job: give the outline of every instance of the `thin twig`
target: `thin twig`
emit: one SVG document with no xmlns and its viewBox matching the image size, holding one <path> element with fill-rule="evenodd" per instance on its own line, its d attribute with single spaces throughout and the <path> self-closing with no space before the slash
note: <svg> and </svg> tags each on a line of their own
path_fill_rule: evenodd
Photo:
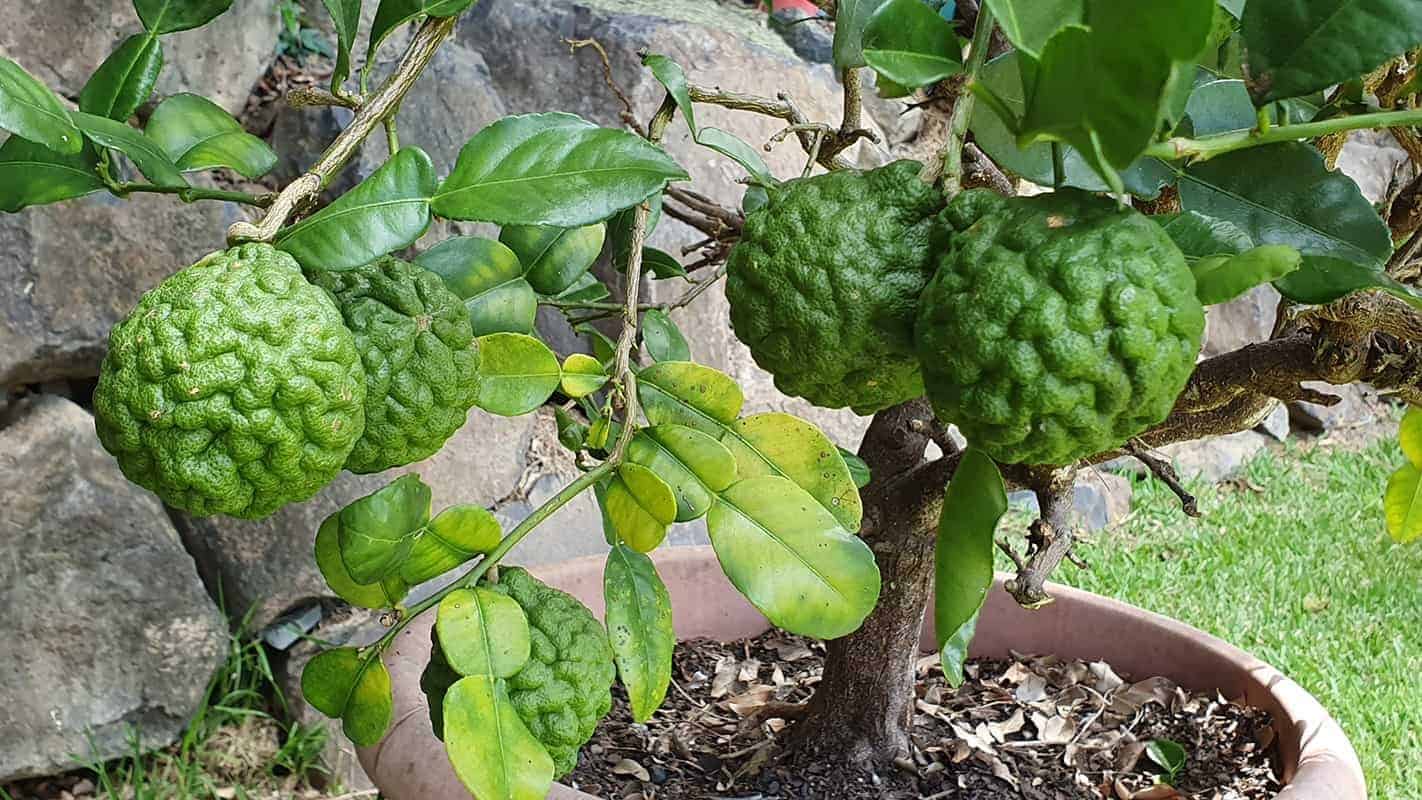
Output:
<svg viewBox="0 0 1422 800">
<path fill-rule="evenodd" d="M 978 15 L 965 69 L 966 79 L 959 86 L 950 121 L 948 139 L 943 148 L 941 162 L 944 195 L 950 199 L 961 191 L 963 174 L 963 148 L 975 101 L 968 87 L 976 79 L 986 61 L 994 22 L 990 7 L 983 6 Z M 920 174 L 921 178 L 932 179 L 931 171 L 935 164 L 931 161 Z"/>
<path fill-rule="evenodd" d="M 1124 444 L 1124 449 L 1145 466 L 1150 472 L 1167 485 L 1180 500 L 1184 513 L 1189 517 L 1201 517 L 1196 498 L 1186 490 L 1173 466 L 1167 461 L 1151 454 L 1139 440 L 1133 439 Z"/>
<path fill-rule="evenodd" d="M 623 108 L 620 117 L 627 126 L 645 138 L 647 134 L 636 117 L 634 106 L 626 93 L 616 82 L 613 75 L 610 59 L 604 46 L 595 38 L 572 39 L 564 38 L 563 42 L 569 45 L 570 51 L 574 53 L 581 48 L 590 47 L 596 51 L 600 58 L 603 67 L 604 81 L 607 86 L 617 98 Z"/>
</svg>

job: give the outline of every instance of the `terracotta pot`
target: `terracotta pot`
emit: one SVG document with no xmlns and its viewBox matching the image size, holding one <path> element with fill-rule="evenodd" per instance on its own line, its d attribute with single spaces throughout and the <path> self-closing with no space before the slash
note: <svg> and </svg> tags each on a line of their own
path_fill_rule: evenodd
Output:
<svg viewBox="0 0 1422 800">
<path fill-rule="evenodd" d="M 1037 611 L 1025 611 L 1001 590 L 1001 575 L 989 598 L 970 655 L 1004 657 L 1012 650 L 1107 662 L 1119 671 L 1138 676 L 1165 676 L 1192 690 L 1219 690 L 1227 697 L 1241 697 L 1273 714 L 1286 787 L 1277 800 L 1367 800 L 1364 778 L 1355 753 L 1339 726 L 1310 694 L 1273 668 L 1233 646 L 1181 623 L 1095 594 L 1060 586 L 1050 588 L 1057 602 Z M 470 800 L 446 759 L 442 743 L 433 737 L 419 678 L 428 657 L 431 614 L 409 626 L 385 657 L 394 686 L 395 716 L 391 731 L 380 745 L 360 751 L 361 764 L 385 797 L 391 800 Z M 767 621 L 729 584 L 709 546 L 661 549 L 652 555 L 671 595 L 678 638 L 709 637 L 725 641 L 758 635 L 769 627 Z M 600 616 L 602 609 L 602 557 L 588 557 L 532 570 L 543 580 L 574 595 Z M 548 795 L 555 800 L 598 800 L 560 784 Z M 922 642 L 926 653 L 934 649 L 930 613 Z"/>
</svg>

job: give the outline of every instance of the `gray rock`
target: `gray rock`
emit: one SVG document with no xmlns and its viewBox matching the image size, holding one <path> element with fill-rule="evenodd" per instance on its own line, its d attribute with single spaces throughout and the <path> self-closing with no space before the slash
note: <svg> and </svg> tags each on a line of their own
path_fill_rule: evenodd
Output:
<svg viewBox="0 0 1422 800">
<path fill-rule="evenodd" d="M 779 34 L 797 55 L 811 63 L 832 63 L 833 31 L 829 23 L 824 21 L 805 21 L 812 17 L 799 8 L 775 11 L 770 17 L 770 28 Z"/>
<path fill-rule="evenodd" d="M 353 118 L 353 112 L 343 107 L 320 106 L 294 108 L 282 102 L 277 103 L 269 143 L 278 156 L 278 161 L 271 174 L 278 181 L 284 184 L 303 174 Z M 327 190 L 329 196 L 333 198 L 353 187 L 358 181 L 356 170 L 349 166 L 332 180 Z M 383 150 L 383 145 L 373 145 Z"/>
<path fill-rule="evenodd" d="M 441 451 L 425 461 L 373 475 L 344 474 L 309 502 L 289 505 L 265 520 L 251 521 L 222 517 L 195 518 L 176 511 L 173 516 L 213 596 L 221 592 L 229 616 L 235 621 L 250 613 L 250 629 L 258 631 L 284 613 L 312 599 L 331 596 L 314 562 L 313 545 L 321 521 L 348 503 L 373 492 L 401 474 L 416 473 L 432 488 L 434 511 L 459 502 L 491 506 L 518 488 L 526 468 L 536 417 L 499 418 L 474 409 L 467 424 L 449 440 Z"/>
<path fill-rule="evenodd" d="M 1268 442 L 1268 437 L 1253 430 L 1247 430 L 1224 436 L 1166 446 L 1161 451 L 1172 460 L 1180 476 L 1185 479 L 1198 479 L 1210 482 L 1217 482 L 1236 476 L 1250 460 L 1264 450 Z"/>
<path fill-rule="evenodd" d="M 1371 388 L 1358 385 L 1337 386 L 1322 382 L 1305 382 L 1304 386 L 1340 398 L 1340 402 L 1331 406 L 1326 406 L 1303 402 L 1289 403 L 1288 413 L 1290 421 L 1300 429 L 1314 432 L 1363 427 L 1375 422 L 1386 414 Z"/>
<path fill-rule="evenodd" d="M 111 326 L 134 307 L 140 296 L 167 276 L 212 250 L 223 248 L 225 227 L 241 216 L 232 204 L 206 202 L 189 205 L 169 196 L 150 195 L 127 201 L 101 194 L 66 203 L 29 208 L 17 214 L 0 214 L 0 342 L 0 386 L 97 375 Z"/>
<path fill-rule="evenodd" d="M 1407 175 L 1411 175 L 1409 156 L 1386 130 L 1371 131 L 1357 131 L 1349 135 L 1337 160 L 1337 169 L 1352 178 L 1369 202 L 1377 203 L 1385 197 L 1393 181 L 1393 174 L 1401 168 L 1407 170 Z"/>
<path fill-rule="evenodd" d="M 1207 324 L 1201 353 L 1206 357 L 1233 351 L 1248 344 L 1267 340 L 1272 332 L 1280 295 L 1272 286 L 1262 285 L 1229 302 L 1208 307 L 1206 315 Z"/>
<path fill-rule="evenodd" d="M 1121 476 L 1105 472 L 1091 471 L 1079 476 L 1073 491 L 1073 523 L 1091 531 L 1103 529 L 1125 517 L 1129 513 L 1133 491 L 1129 480 Z M 1009 498 L 1010 507 L 1035 515 L 1039 513 L 1039 502 L 1034 492 L 1023 490 L 1010 493 Z"/>
<path fill-rule="evenodd" d="M 1276 403 L 1265 419 L 1255 429 L 1260 432 L 1267 434 L 1276 440 L 1281 442 L 1286 440 L 1291 430 L 1289 409 L 1284 403 Z"/>
<path fill-rule="evenodd" d="M 61 398 L 40 396 L 18 401 L 0 435 L 0 604 L 0 664 L 0 776 L 1 780 L 70 770 L 92 755 L 105 760 L 131 751 L 125 737 L 130 726 L 137 726 L 145 748 L 160 747 L 174 740 L 195 711 L 213 671 L 222 661 L 227 628 L 202 586 L 158 500 L 127 482 L 97 441 L 90 416 L 81 407 Z"/>
<path fill-rule="evenodd" d="M 23 0 L 0 0 L 0 54 L 14 59 L 58 93 L 75 99 L 89 76 L 124 38 L 141 31 L 141 24 L 129 0 L 59 0 L 47 3 L 34 3 Z M 234 113 L 241 110 L 252 86 L 266 69 L 274 53 L 279 27 L 277 5 L 269 0 L 237 0 L 227 12 L 202 28 L 164 36 L 165 65 L 156 90 L 164 95 L 186 90 L 207 96 Z"/>
</svg>

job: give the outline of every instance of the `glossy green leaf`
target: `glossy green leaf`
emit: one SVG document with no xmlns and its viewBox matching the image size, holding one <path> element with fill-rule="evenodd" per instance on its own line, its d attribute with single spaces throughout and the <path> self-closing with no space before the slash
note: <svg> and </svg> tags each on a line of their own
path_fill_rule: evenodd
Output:
<svg viewBox="0 0 1422 800">
<path fill-rule="evenodd" d="M 134 6 L 146 29 L 153 34 L 166 34 L 201 27 L 222 14 L 232 5 L 232 0 L 134 0 Z"/>
<path fill-rule="evenodd" d="M 79 110 L 125 122 L 151 94 L 163 65 L 163 50 L 156 34 L 135 34 L 124 40 L 106 59 L 90 77 L 82 89 L 79 100 Z"/>
<path fill-rule="evenodd" d="M 356 746 L 367 747 L 377 744 L 383 737 L 392 717 L 393 705 L 390 677 L 377 653 L 373 652 L 363 657 L 353 648 L 339 648 L 319 653 L 309 661 L 303 670 L 301 680 L 302 691 L 308 703 L 327 716 L 342 720 L 344 733 Z"/>
<path fill-rule="evenodd" d="M 1287 245 L 1303 253 L 1301 267 L 1277 282 L 1278 291 L 1299 302 L 1324 303 L 1362 287 L 1376 286 L 1403 291 L 1382 272 L 1382 265 L 1391 253 L 1391 238 L 1387 227 L 1352 180 L 1341 173 L 1328 170 L 1320 154 L 1309 145 L 1286 142 L 1225 155 L 1182 170 L 1178 184 L 1183 208 L 1234 223 L 1257 244 Z"/>
<path fill-rule="evenodd" d="M 542 341 L 529 335 L 513 333 L 496 333 L 478 338 L 481 357 L 480 384 L 476 404 L 485 411 L 504 416 L 516 416 L 531 412 L 543 404 L 560 387 L 561 371 L 557 356 Z"/>
<path fill-rule="evenodd" d="M 1201 136 L 1227 132 L 1253 129 L 1257 123 L 1255 110 L 1244 82 L 1236 79 L 1213 80 L 1194 88 L 1186 104 L 1186 113 L 1192 124 L 1194 135 Z"/>
<path fill-rule="evenodd" d="M 59 154 L 73 155 L 79 153 L 83 142 L 78 130 L 70 119 L 66 108 L 55 93 L 12 60 L 0 55 L 0 128 L 27 140 L 43 145 Z"/>
<path fill-rule="evenodd" d="M 840 447 L 836 447 L 856 487 L 861 489 L 868 485 L 872 478 L 871 471 L 867 463 L 857 455 Z"/>
<path fill-rule="evenodd" d="M 563 292 L 557 295 L 558 299 L 570 302 L 599 302 L 605 300 L 611 296 L 607 287 L 593 273 L 585 273 Z"/>
<path fill-rule="evenodd" d="M 877 74 L 907 88 L 920 87 L 962 72 L 960 48 L 954 27 L 920 0 L 890 0 L 877 10 L 868 22 L 863 35 L 863 57 Z"/>
<path fill-rule="evenodd" d="M 1086 5 L 1085 26 L 1068 26 L 1057 31 L 1042 49 L 1039 66 L 1030 87 L 1023 123 L 1023 144 L 1051 138 L 1071 143 L 1103 175 L 1130 166 L 1153 139 L 1177 61 L 1191 64 L 1204 45 L 1212 27 L 1214 0 L 1160 0 L 1146 5 L 1134 0 L 1096 0 Z"/>
<path fill-rule="evenodd" d="M 745 400 L 741 388 L 728 376 L 712 368 L 687 361 L 679 362 L 667 361 L 654 364 L 639 373 L 637 382 L 639 399 L 645 415 L 652 425 L 671 424 L 687 425 L 719 438 L 726 425 L 734 423 Z"/>
<path fill-rule="evenodd" d="M 658 309 L 651 309 L 644 313 L 641 330 L 644 344 L 648 355 L 654 361 L 690 361 L 691 357 L 689 344 L 680 330 L 665 311 Z"/>
<path fill-rule="evenodd" d="M 533 333 L 538 301 L 533 289 L 525 279 L 522 265 L 514 252 L 500 242 L 480 237 L 451 237 L 415 258 L 417 264 L 441 276 L 452 291 L 465 300 L 476 337 L 500 332 Z"/>
<path fill-rule="evenodd" d="M 965 622 L 960 625 L 949 638 L 940 642 L 940 663 L 945 681 L 950 687 L 957 688 L 964 682 L 964 668 L 968 659 L 968 652 L 975 634 L 981 612 L 981 608 Z"/>
<path fill-rule="evenodd" d="M 721 493 L 707 517 L 709 536 L 722 567 L 731 582 L 775 625 L 793 633 L 825 639 L 846 635 L 858 628 L 877 602 L 881 579 L 873 553 L 863 541 L 845 529 L 815 499 L 789 479 L 772 475 L 744 478 Z"/>
<path fill-rule="evenodd" d="M 606 626 L 622 683 L 626 689 L 634 721 L 645 723 L 662 703 L 671 680 L 673 650 L 676 642 L 669 594 L 649 557 L 624 546 L 616 546 L 609 552 L 604 571 L 604 593 Z"/>
<path fill-rule="evenodd" d="M 644 247 L 642 251 L 642 274 L 651 276 L 657 279 L 664 279 L 676 277 L 685 278 L 688 274 L 683 266 L 673 255 L 657 248 L 649 247 Z"/>
<path fill-rule="evenodd" d="M 341 557 L 351 577 L 359 583 L 372 583 L 392 574 L 396 574 L 413 546 L 417 533 L 429 518 L 431 489 L 414 474 L 399 477 L 381 489 L 346 506 L 340 511 L 339 540 Z"/>
<path fill-rule="evenodd" d="M 865 30 L 872 16 L 888 0 L 839 0 L 836 5 L 835 14 L 835 26 L 832 47 L 832 61 L 836 70 L 866 66 L 863 50 L 863 39 Z"/>
<path fill-rule="evenodd" d="M 344 270 L 361 266 L 381 256 L 412 244 L 424 233 L 430 222 L 429 198 L 435 184 L 433 165 L 428 155 L 417 147 L 404 147 L 369 177 L 317 213 L 282 231 L 275 239 L 276 247 L 289 253 L 305 266 L 329 270 Z"/>
<path fill-rule="evenodd" d="M 482 587 L 472 589 L 459 588 L 444 597 L 439 604 L 435 626 L 443 655 L 450 667 L 462 675 L 481 675 L 493 678 L 508 678 L 518 673 L 529 660 L 531 649 L 531 635 L 527 618 L 518 603 L 508 596 Z"/>
<path fill-rule="evenodd" d="M 454 168 L 433 199 L 434 212 L 450 219 L 491 221 L 499 224 L 577 227 L 594 223 L 643 200 L 664 187 L 669 180 L 685 180 L 689 176 L 660 148 L 626 131 L 601 128 L 574 115 L 556 112 L 505 117 L 480 131 L 463 146 Z"/>
<path fill-rule="evenodd" d="M 741 477 L 770 475 L 786 477 L 808 492 L 849 532 L 858 532 L 863 514 L 862 503 L 849 469 L 837 448 L 814 424 L 785 413 L 769 412 L 743 418 L 726 428 L 720 438 L 736 458 Z"/>
<path fill-rule="evenodd" d="M 1422 468 L 1422 410 L 1415 407 L 1409 406 L 1400 423 L 1398 437 L 1401 448 L 1411 463 Z"/>
<path fill-rule="evenodd" d="M 41 205 L 79 197 L 106 188 L 96 171 L 98 160 L 93 145 L 86 146 L 76 155 L 63 155 L 40 144 L 12 135 L 0 147 L 0 211 L 13 213 L 32 205 Z"/>
<path fill-rule="evenodd" d="M 181 187 L 188 185 L 181 173 L 158 144 L 145 136 L 143 132 L 122 122 L 106 117 L 80 112 L 73 112 L 70 116 L 76 125 L 96 144 L 119 151 L 131 159 L 136 167 L 153 183 L 160 186 Z"/>
<path fill-rule="evenodd" d="M 559 442 L 570 451 L 577 452 L 586 449 L 588 432 L 588 426 L 560 407 L 555 407 L 554 412 Z"/>
<path fill-rule="evenodd" d="M 625 273 L 631 251 L 631 235 L 635 220 L 636 205 L 613 215 L 607 222 L 607 234 L 604 248 L 610 263 L 618 272 Z M 663 200 L 662 193 L 656 193 L 647 200 L 649 212 L 645 228 L 644 240 L 654 232 L 661 219 Z M 643 274 L 647 274 L 648 270 L 644 267 Z M 646 247 L 643 250 L 644 260 Z"/>
<path fill-rule="evenodd" d="M 1422 44 L 1422 7 L 1414 0 L 1248 0 L 1241 21 L 1254 95 L 1261 102 L 1304 95 L 1369 73 L 1384 62 Z"/>
<path fill-rule="evenodd" d="M 1254 246 L 1254 240 L 1234 223 L 1213 217 L 1191 210 L 1176 214 L 1155 216 L 1150 219 L 1158 223 L 1190 262 L 1207 257 L 1223 255 L 1236 255 L 1244 252 Z"/>
<path fill-rule="evenodd" d="M 525 278 L 535 291 L 548 296 L 558 295 L 571 287 L 590 270 L 603 246 L 607 228 L 601 223 L 576 228 L 562 228 L 551 226 L 506 226 L 500 232 L 499 240 L 513 252 L 522 266 Z"/>
<path fill-rule="evenodd" d="M 962 640 L 969 637 L 962 629 L 964 625 L 974 625 L 993 580 L 993 537 L 998 522 L 1007 508 L 1007 499 L 1003 481 L 996 465 L 989 456 L 971 447 L 964 452 L 945 492 L 935 549 L 934 611 L 935 632 L 941 647 L 951 644 L 956 648 L 966 648 Z"/>
<path fill-rule="evenodd" d="M 1173 783 L 1178 775 L 1185 767 L 1187 760 L 1187 754 L 1185 748 L 1177 742 L 1167 739 L 1154 739 L 1146 743 L 1145 753 L 1149 759 L 1163 770 L 1168 783 Z"/>
<path fill-rule="evenodd" d="M 1002 32 L 1015 47 L 1035 58 L 1039 55 L 1052 35 L 1066 25 L 1081 24 L 1085 22 L 1084 0 L 985 0 L 986 6 L 991 9 Z"/>
<path fill-rule="evenodd" d="M 573 353 L 566 358 L 562 366 L 561 388 L 564 394 L 572 398 L 581 398 L 599 390 L 610 379 L 603 366 L 595 357 L 580 353 Z"/>
<path fill-rule="evenodd" d="M 673 98 L 694 139 L 697 137 L 698 130 L 696 125 L 694 108 L 690 94 L 686 76 L 681 66 L 671 59 L 659 54 L 649 53 L 642 55 L 642 62 Z"/>
<path fill-rule="evenodd" d="M 332 20 L 337 37 L 337 58 L 331 78 L 332 89 L 339 87 L 350 74 L 350 54 L 360 23 L 361 0 L 322 0 Z"/>
<path fill-rule="evenodd" d="M 463 677 L 450 666 L 442 651 L 436 630 L 432 625 L 430 631 L 431 647 L 430 658 L 421 674 L 419 687 L 426 698 L 426 704 L 434 736 L 442 742 L 444 738 L 444 699 L 450 687 Z"/>
<path fill-rule="evenodd" d="M 761 154 L 752 146 L 734 135 L 719 128 L 706 127 L 701 128 L 696 139 L 697 143 L 731 159 L 744 168 L 754 181 L 762 186 L 774 186 L 776 182 Z"/>
<path fill-rule="evenodd" d="M 414 543 L 408 556 L 401 566 L 399 576 L 413 586 L 448 572 L 478 555 L 492 551 L 502 539 L 502 530 L 495 516 L 483 507 L 470 504 L 460 504 L 445 509 L 428 522 Z"/>
<path fill-rule="evenodd" d="M 443 713 L 443 734 L 449 759 L 459 780 L 478 800 L 544 800 L 552 784 L 553 762 L 545 749 L 526 728 L 510 700 L 503 682 L 486 676 L 466 676 L 450 686 L 444 696 Z"/>
<path fill-rule="evenodd" d="M 158 105 L 151 116 L 145 131 L 146 135 L 159 144 L 178 167 L 185 171 L 193 171 L 229 167 L 246 177 L 256 179 L 273 168 L 277 160 L 276 154 L 263 141 L 248 133 L 220 106 L 198 95 L 184 93 L 171 96 Z"/>
<path fill-rule="evenodd" d="M 354 606 L 376 609 L 394 607 L 403 599 L 407 589 L 399 578 L 380 580 L 367 584 L 358 583 L 350 574 L 342 560 L 339 539 L 340 516 L 338 512 L 327 517 L 320 525 L 315 542 L 315 557 L 318 568 L 330 589 L 339 597 Z"/>
<path fill-rule="evenodd" d="M 619 466 L 616 474 L 608 484 L 605 493 L 604 509 L 611 524 L 621 541 L 639 552 L 649 552 L 660 544 L 665 537 L 668 527 L 677 517 L 677 500 L 670 486 L 651 470 L 637 463 L 625 462 Z"/>
<path fill-rule="evenodd" d="M 736 461 L 724 444 L 706 433 L 680 425 L 668 424 L 655 426 L 639 431 L 630 442 L 627 452 L 628 459 L 651 470 L 671 488 L 676 502 L 675 522 L 687 522 L 705 515 L 715 500 L 715 494 L 729 487 L 739 476 Z"/>
<path fill-rule="evenodd" d="M 1261 284 L 1276 280 L 1299 268 L 1302 258 L 1297 250 L 1287 245 L 1264 245 L 1234 256 L 1216 256 L 1200 260 L 1190 265 L 1196 281 L 1196 293 L 1202 304 L 1209 305 L 1227 302 Z"/>
</svg>

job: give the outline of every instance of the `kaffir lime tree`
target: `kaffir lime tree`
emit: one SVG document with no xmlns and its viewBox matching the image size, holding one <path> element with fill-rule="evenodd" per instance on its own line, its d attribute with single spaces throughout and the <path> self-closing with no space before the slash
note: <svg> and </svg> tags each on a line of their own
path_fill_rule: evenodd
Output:
<svg viewBox="0 0 1422 800">
<path fill-rule="evenodd" d="M 806 121 L 790 102 L 706 89 L 661 54 L 642 60 L 667 93 L 651 117 L 615 131 L 557 112 L 506 117 L 471 135 L 449 175 L 437 176 L 415 130 L 398 139 L 392 118 L 406 91 L 473 0 L 381 0 L 366 62 L 398 25 L 419 25 L 396 71 L 378 87 L 349 67 L 362 0 L 326 0 L 340 41 L 330 88 L 302 98 L 354 108 L 354 118 L 314 165 L 277 194 L 258 196 L 190 183 L 188 174 L 224 168 L 255 178 L 273 167 L 276 155 L 213 103 L 188 93 L 165 98 L 134 126 L 162 67 L 163 36 L 211 21 L 231 0 L 134 0 L 146 31 L 127 40 L 94 72 L 73 109 L 14 62 L 0 58 L 0 208 L 10 211 L 98 192 L 245 203 L 265 213 L 227 231 L 230 246 L 163 280 L 113 331 L 95 396 L 97 434 L 131 480 L 190 513 L 258 517 L 313 496 L 343 468 L 362 473 L 417 461 L 438 450 L 474 406 L 508 417 L 555 404 L 561 440 L 584 471 L 510 531 L 478 505 L 432 509 L 430 488 L 410 474 L 332 514 L 317 530 L 314 557 L 333 591 L 355 606 L 390 610 L 390 632 L 369 647 L 322 652 L 303 674 L 305 696 L 362 746 L 378 743 L 391 723 L 391 690 L 380 656 L 415 617 L 435 613 L 433 654 L 421 682 L 456 773 L 481 800 L 538 798 L 573 765 L 621 679 L 639 721 L 661 704 L 671 675 L 672 608 L 651 558 L 672 524 L 703 518 L 728 579 L 778 627 L 830 641 L 823 681 L 791 733 L 789 752 L 872 763 L 905 753 L 919 623 L 931 591 L 946 672 L 955 678 L 992 576 L 993 536 L 1009 484 L 1036 491 L 1042 512 L 1020 542 L 1002 541 L 1019 567 L 1007 589 L 1026 606 L 1048 602 L 1044 581 L 1071 552 L 1070 494 L 1076 468 L 1128 453 L 1173 480 L 1148 448 L 1251 428 L 1279 401 L 1333 402 L 1303 381 L 1369 382 L 1409 403 L 1418 401 L 1422 178 L 1400 187 L 1377 209 L 1333 165 L 1345 131 L 1385 127 L 1422 164 L 1419 0 L 1376 0 L 1366 11 L 1332 0 L 1106 0 L 943 2 L 860 0 L 822 3 L 836 23 L 833 56 L 845 89 L 841 121 Z M 857 456 L 840 449 L 812 424 L 782 413 L 743 414 L 743 392 L 729 376 L 690 360 L 690 344 L 667 316 L 725 278 L 734 330 L 783 392 L 875 415 Z M 607 522 L 606 621 L 501 559 L 583 491 L 595 492 Z M 882 94 L 920 103 L 931 149 L 868 172 L 850 169 L 841 154 L 872 134 L 860 124 L 866 69 Z M 1273 338 L 1197 363 L 1204 308 L 1271 281 L 1285 299 Z M 749 143 L 695 122 L 700 103 L 782 118 L 808 155 L 804 176 L 777 181 Z M 743 208 L 723 208 L 685 187 L 688 175 L 659 145 L 670 124 L 746 169 Z M 1400 436 L 1409 460 L 1387 486 L 1386 527 L 1402 542 L 1422 535 L 1422 416 L 1409 411 Z M 319 210 L 315 199 L 366 138 L 383 127 L 391 156 L 359 185 Z M 666 207 L 707 235 L 692 266 L 644 243 Z M 533 327 L 538 307 L 556 308 L 589 336 L 590 352 L 556 356 Z M 497 223 L 499 238 L 453 237 L 400 261 L 434 218 Z M 643 281 L 686 279 L 684 295 L 661 305 L 638 302 Z M 407 605 L 409 587 L 463 567 L 446 589 Z M 627 276 L 616 299 L 593 266 L 599 258 Z M 1052 190 L 1016 198 L 1016 177 Z M 611 338 L 585 323 L 620 322 Z"/>
</svg>

